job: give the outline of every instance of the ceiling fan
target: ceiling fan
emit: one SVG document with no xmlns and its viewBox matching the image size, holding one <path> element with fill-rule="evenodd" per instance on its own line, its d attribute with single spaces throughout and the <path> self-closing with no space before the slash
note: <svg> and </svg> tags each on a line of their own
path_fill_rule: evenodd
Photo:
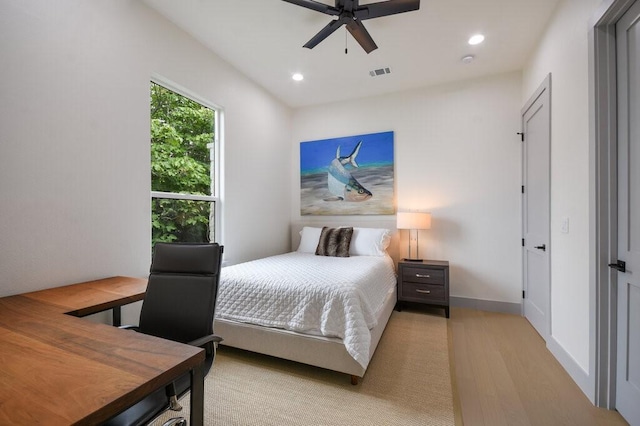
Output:
<svg viewBox="0 0 640 426">
<path fill-rule="evenodd" d="M 347 29 L 366 52 L 367 54 L 376 49 L 377 46 L 361 21 L 415 10 L 419 10 L 420 0 L 388 0 L 359 6 L 359 0 L 335 0 L 335 7 L 313 0 L 282 0 L 284 1 L 332 16 L 336 16 L 339 18 L 332 21 L 306 43 L 303 47 L 312 49 L 344 24 Z"/>
</svg>

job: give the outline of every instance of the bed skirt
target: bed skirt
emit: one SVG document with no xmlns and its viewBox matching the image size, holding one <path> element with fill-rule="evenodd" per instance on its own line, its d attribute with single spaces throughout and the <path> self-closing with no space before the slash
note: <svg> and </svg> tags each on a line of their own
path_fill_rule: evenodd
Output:
<svg viewBox="0 0 640 426">
<path fill-rule="evenodd" d="M 238 348 L 319 367 L 359 377 L 363 377 L 366 370 L 348 353 L 341 339 L 321 336 L 308 335 L 286 330 L 266 327 L 222 319 L 215 319 L 214 324 L 215 333 L 224 339 L 222 345 Z M 369 351 L 369 361 L 371 359 L 395 306 L 397 299 L 395 290 L 388 295 L 380 312 L 376 326 L 371 331 L 371 343 Z"/>
</svg>

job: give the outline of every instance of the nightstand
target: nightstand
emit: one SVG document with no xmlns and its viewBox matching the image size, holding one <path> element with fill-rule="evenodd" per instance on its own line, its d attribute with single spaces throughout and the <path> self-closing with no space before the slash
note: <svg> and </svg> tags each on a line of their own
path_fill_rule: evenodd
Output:
<svg viewBox="0 0 640 426">
<path fill-rule="evenodd" d="M 444 308 L 446 317 L 449 318 L 449 261 L 424 260 L 420 262 L 404 261 L 400 260 L 398 264 L 398 307 L 400 311 L 402 307 L 402 302 L 410 302 L 440 306 Z"/>
</svg>

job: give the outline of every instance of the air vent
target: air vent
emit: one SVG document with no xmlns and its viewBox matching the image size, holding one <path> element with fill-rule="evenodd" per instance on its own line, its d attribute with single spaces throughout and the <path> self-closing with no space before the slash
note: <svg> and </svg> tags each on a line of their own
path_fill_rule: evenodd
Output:
<svg viewBox="0 0 640 426">
<path fill-rule="evenodd" d="M 374 77 L 383 75 L 388 74 L 390 74 L 390 68 L 386 67 L 388 68 L 382 68 L 374 70 L 373 70 L 369 72 L 370 76 Z"/>
</svg>

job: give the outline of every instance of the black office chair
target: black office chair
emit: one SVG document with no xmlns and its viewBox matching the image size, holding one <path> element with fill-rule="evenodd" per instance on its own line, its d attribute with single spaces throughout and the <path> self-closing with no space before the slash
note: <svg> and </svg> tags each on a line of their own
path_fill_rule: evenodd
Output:
<svg viewBox="0 0 640 426">
<path fill-rule="evenodd" d="M 223 246 L 216 244 L 170 243 L 156 243 L 146 294 L 143 303 L 138 327 L 130 327 L 142 333 L 205 348 L 206 352 L 204 375 L 208 373 L 214 361 L 216 346 L 223 339 L 213 334 L 213 322 L 222 258 Z M 107 422 L 107 426 L 126 425 L 142 425 L 146 424 L 168 409 L 178 409 L 176 396 L 180 397 L 190 389 L 190 374 L 186 373 L 164 389 L 160 389 Z"/>
</svg>

